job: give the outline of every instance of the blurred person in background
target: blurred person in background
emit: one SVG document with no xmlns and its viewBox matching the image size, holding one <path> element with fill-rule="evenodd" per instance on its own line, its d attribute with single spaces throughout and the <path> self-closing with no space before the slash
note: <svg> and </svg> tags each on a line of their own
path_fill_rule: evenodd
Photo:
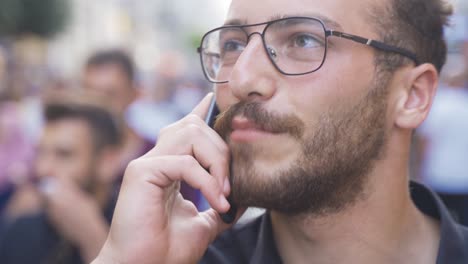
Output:
<svg viewBox="0 0 468 264">
<path fill-rule="evenodd" d="M 98 252 L 106 238 L 115 201 L 111 193 L 121 135 L 120 128 L 111 113 L 97 103 L 84 99 L 76 99 L 64 100 L 64 97 L 58 97 L 60 101 L 47 102 L 45 106 L 45 126 L 39 144 L 34 168 L 38 183 L 21 186 L 14 196 L 8 208 L 8 220 L 0 240 L 0 263 L 88 263 Z"/>
<path fill-rule="evenodd" d="M 178 120 L 183 116 L 173 101 L 173 96 L 176 89 L 176 85 L 183 76 L 180 65 L 184 61 L 182 55 L 176 52 L 168 52 L 163 54 L 159 60 L 159 64 L 155 72 L 151 74 L 151 81 L 147 81 L 148 89 L 144 90 L 145 93 L 140 97 L 138 101 L 131 105 L 128 111 L 128 122 L 140 133 L 146 138 L 156 141 L 157 135 L 162 128 Z M 145 116 L 144 120 L 140 116 Z"/>
<path fill-rule="evenodd" d="M 139 96 L 136 80 L 136 68 L 132 59 L 126 52 L 116 49 L 98 51 L 89 57 L 83 70 L 82 79 L 82 83 L 84 88 L 103 96 L 107 98 L 115 115 L 124 120 L 124 127 L 123 142 L 118 166 L 120 166 L 123 176 L 123 171 L 129 161 L 144 154 L 154 146 L 154 143 L 144 139 L 126 122 L 126 112 L 129 107 Z"/>
<path fill-rule="evenodd" d="M 181 52 L 176 50 L 164 50 L 158 60 L 156 70 L 151 88 L 147 90 L 146 94 L 130 107 L 128 115 L 130 124 L 147 138 L 155 139 L 160 130 L 166 126 L 180 119 L 192 110 L 191 109 L 201 100 L 207 91 L 204 88 L 209 86 L 207 82 L 199 76 L 195 77 L 187 73 L 187 60 Z M 143 114 L 146 118 L 142 119 Z"/>
<path fill-rule="evenodd" d="M 456 219 L 461 223 L 468 226 L 468 86 L 468 41 L 463 43 L 465 50 L 462 49 L 462 54 L 452 55 L 442 73 L 442 83 L 438 90 L 430 113 L 421 127 L 417 130 L 418 168 L 419 179 L 436 191 L 447 205 Z"/>
<path fill-rule="evenodd" d="M 173 100 L 175 105 L 184 116 L 191 112 L 191 111 L 204 96 L 208 92 L 205 87 L 209 87 L 204 79 L 193 77 L 191 78 L 187 78 L 178 84 L 176 85 L 174 93 Z"/>
<path fill-rule="evenodd" d="M 155 145 L 154 141 L 150 141 L 139 135 L 131 126 L 128 121 L 128 110 L 132 104 L 138 99 L 139 95 L 136 79 L 137 71 L 132 59 L 128 54 L 121 50 L 110 50 L 98 51 L 87 60 L 83 74 L 83 84 L 85 88 L 104 96 L 108 99 L 114 112 L 125 121 L 124 135 L 120 158 L 120 162 L 117 163 L 121 170 L 116 176 L 117 183 L 116 190 L 118 191 L 120 181 L 123 175 L 125 168 L 130 161 L 144 154 L 148 151 Z M 197 205 L 202 201 L 200 193 L 187 185 L 182 183 L 182 194 Z M 148 112 L 143 111 L 138 118 L 144 122 L 152 122 L 152 115 L 160 115 L 172 113 L 173 112 L 161 111 L 160 113 Z M 153 133 L 156 135 L 160 132 L 155 129 Z M 173 120 L 175 117 L 171 115 L 169 119 Z M 155 104 L 159 102 L 152 102 Z M 161 109 L 157 107 L 154 109 Z"/>
</svg>

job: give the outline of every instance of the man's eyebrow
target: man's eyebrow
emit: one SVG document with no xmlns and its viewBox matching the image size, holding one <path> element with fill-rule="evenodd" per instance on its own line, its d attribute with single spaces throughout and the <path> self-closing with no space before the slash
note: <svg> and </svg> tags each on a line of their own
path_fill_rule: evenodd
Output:
<svg viewBox="0 0 468 264">
<path fill-rule="evenodd" d="M 342 31 L 343 27 L 336 21 L 326 16 L 315 13 L 300 13 L 298 14 L 287 14 L 289 15 L 281 14 L 276 14 L 272 16 L 267 20 L 269 21 L 276 20 L 291 17 L 307 17 L 316 18 L 322 21 L 325 25 L 328 30 L 328 28 Z M 238 26 L 247 25 L 248 21 L 245 19 L 230 19 L 230 20 L 225 21 L 224 26 L 233 25 Z"/>
</svg>

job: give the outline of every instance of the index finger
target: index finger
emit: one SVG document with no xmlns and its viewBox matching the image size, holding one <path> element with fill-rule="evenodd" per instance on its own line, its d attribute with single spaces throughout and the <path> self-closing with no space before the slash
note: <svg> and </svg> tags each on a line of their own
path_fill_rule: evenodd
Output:
<svg viewBox="0 0 468 264">
<path fill-rule="evenodd" d="M 208 93 L 196 107 L 192 110 L 191 114 L 192 114 L 196 115 L 202 119 L 205 119 L 206 116 L 210 105 L 210 103 L 213 98 L 214 94 L 211 92 L 209 93 Z"/>
</svg>

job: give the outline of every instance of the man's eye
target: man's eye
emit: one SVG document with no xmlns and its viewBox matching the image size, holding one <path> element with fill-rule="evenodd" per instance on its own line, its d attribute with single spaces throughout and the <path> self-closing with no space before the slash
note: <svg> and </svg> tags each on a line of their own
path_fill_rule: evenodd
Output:
<svg viewBox="0 0 468 264">
<path fill-rule="evenodd" d="M 244 49 L 245 45 L 245 44 L 235 40 L 231 40 L 224 42 L 223 47 L 223 51 L 226 52 L 241 51 Z"/>
<path fill-rule="evenodd" d="M 315 36 L 308 34 L 298 34 L 294 36 L 293 35 L 292 42 L 293 47 L 304 48 L 313 48 L 322 46 L 322 42 L 318 40 Z"/>
</svg>

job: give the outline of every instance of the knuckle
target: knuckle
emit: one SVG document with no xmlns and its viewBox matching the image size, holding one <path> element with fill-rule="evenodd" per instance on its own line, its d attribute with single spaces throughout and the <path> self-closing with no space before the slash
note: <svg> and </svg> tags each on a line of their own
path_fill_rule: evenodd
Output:
<svg viewBox="0 0 468 264">
<path fill-rule="evenodd" d="M 195 124 L 199 125 L 205 122 L 198 116 L 194 114 L 190 114 L 188 115 L 184 118 L 184 120 L 185 122 L 191 124 Z"/>
<path fill-rule="evenodd" d="M 223 144 L 220 149 L 221 153 L 223 158 L 227 160 L 225 161 L 228 161 L 230 156 L 230 151 L 229 147 L 225 144 Z"/>
<path fill-rule="evenodd" d="M 123 179 L 123 184 L 127 183 L 133 179 L 136 177 L 134 176 L 141 174 L 137 172 L 141 171 L 140 170 L 140 162 L 137 160 L 133 160 L 128 163 L 126 168 L 125 171 Z"/>
<path fill-rule="evenodd" d="M 159 137 L 161 137 L 165 135 L 166 133 L 167 135 L 167 131 L 169 127 L 170 126 L 168 126 L 161 128 L 159 131 Z"/>
<path fill-rule="evenodd" d="M 181 165 L 182 165 L 189 168 L 193 168 L 198 165 L 198 163 L 193 156 L 189 155 L 183 155 L 181 156 L 180 157 L 180 161 Z"/>
<path fill-rule="evenodd" d="M 135 159 L 135 160 L 130 161 L 127 166 L 126 170 L 125 175 L 130 174 L 132 174 L 138 171 L 140 167 L 140 163 L 141 163 L 139 159 Z"/>
<path fill-rule="evenodd" d="M 145 175 L 144 171 L 147 166 L 144 162 L 144 159 L 140 158 L 133 160 L 129 162 L 125 171 L 124 178 L 125 182 L 126 181 L 140 177 Z M 156 162 L 156 164 L 159 160 L 156 158 L 153 163 Z"/>
<path fill-rule="evenodd" d="M 169 125 L 168 125 L 160 129 L 159 134 L 159 136 L 162 136 L 166 134 L 170 133 L 171 129 L 172 131 L 173 129 L 176 125 L 178 123 L 174 123 Z"/>
<path fill-rule="evenodd" d="M 191 136 L 198 136 L 202 134 L 202 130 L 200 126 L 196 124 L 188 124 L 186 128 L 186 132 Z"/>
</svg>

